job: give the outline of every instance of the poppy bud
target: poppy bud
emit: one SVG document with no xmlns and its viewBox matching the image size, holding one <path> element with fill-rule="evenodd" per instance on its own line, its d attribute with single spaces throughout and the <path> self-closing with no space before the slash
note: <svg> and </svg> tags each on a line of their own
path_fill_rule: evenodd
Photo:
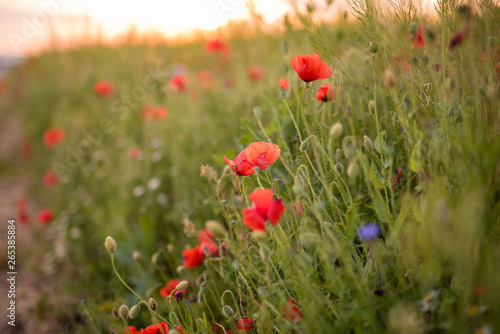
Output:
<svg viewBox="0 0 500 334">
<path fill-rule="evenodd" d="M 233 310 L 230 306 L 226 305 L 224 307 L 223 305 L 222 311 L 223 315 L 227 318 L 230 318 L 234 315 L 234 311 Z"/>
<path fill-rule="evenodd" d="M 254 114 L 257 119 L 260 119 L 262 115 L 262 109 L 259 107 L 254 107 L 253 110 Z"/>
<path fill-rule="evenodd" d="M 496 41 L 496 37 L 492 36 L 491 35 L 488 39 L 489 45 L 490 47 L 494 47 Z"/>
<path fill-rule="evenodd" d="M 414 22 L 410 24 L 409 31 L 411 35 L 414 35 L 417 31 L 418 27 L 417 23 Z"/>
<path fill-rule="evenodd" d="M 358 176 L 359 172 L 359 167 L 357 162 L 355 161 L 357 160 L 354 160 L 350 162 L 347 169 L 347 174 L 349 178 L 355 178 Z"/>
<path fill-rule="evenodd" d="M 266 233 L 264 232 L 253 232 L 251 236 L 251 240 L 255 242 L 260 243 L 266 240 Z"/>
<path fill-rule="evenodd" d="M 331 126 L 329 133 L 331 137 L 335 139 L 341 136 L 343 131 L 343 127 L 342 123 L 338 122 Z"/>
<path fill-rule="evenodd" d="M 304 152 L 308 149 L 309 145 L 308 141 L 306 140 L 302 142 L 300 146 L 300 151 Z"/>
<path fill-rule="evenodd" d="M 126 319 L 129 315 L 129 308 L 125 305 L 121 305 L 118 312 L 119 316 L 123 319 Z"/>
<path fill-rule="evenodd" d="M 387 86 L 391 88 L 395 86 L 397 82 L 397 78 L 393 71 L 389 69 L 386 69 L 384 73 L 384 81 Z"/>
<path fill-rule="evenodd" d="M 299 185 L 294 185 L 293 184 L 292 189 L 297 196 L 300 197 L 304 196 L 304 193 L 303 188 Z"/>
<path fill-rule="evenodd" d="M 376 54 L 378 51 L 378 44 L 379 43 L 371 41 L 373 42 L 370 42 L 369 46 L 369 50 L 372 54 Z"/>
<path fill-rule="evenodd" d="M 237 260 L 232 263 L 232 264 L 235 269 L 238 270 L 240 269 L 240 261 L 237 261 Z"/>
<path fill-rule="evenodd" d="M 336 152 L 336 161 L 339 162 L 341 161 L 342 157 L 342 151 L 339 149 L 337 149 Z"/>
<path fill-rule="evenodd" d="M 375 108 L 375 102 L 372 100 L 370 100 L 368 106 L 369 111 L 372 113 L 374 112 Z"/>
<path fill-rule="evenodd" d="M 112 311 L 112 315 L 114 318 L 118 318 L 119 317 L 118 310 L 115 308 L 113 308 Z"/>
<path fill-rule="evenodd" d="M 225 237 L 227 232 L 223 225 L 220 223 L 216 221 L 212 220 L 209 220 L 205 222 L 205 227 L 212 236 L 216 238 L 223 238 Z"/>
<path fill-rule="evenodd" d="M 280 94 L 283 99 L 285 99 L 286 95 L 286 89 L 284 87 L 280 87 Z"/>
<path fill-rule="evenodd" d="M 140 253 L 138 251 L 134 251 L 132 255 L 133 260 L 137 263 L 141 262 L 142 261 L 142 257 Z"/>
<path fill-rule="evenodd" d="M 260 168 L 257 166 L 255 166 L 254 168 L 254 172 L 257 176 L 260 172 Z"/>
<path fill-rule="evenodd" d="M 160 254 L 159 252 L 156 252 L 152 255 L 151 260 L 154 265 L 156 265 L 158 263 L 158 259 Z"/>
<path fill-rule="evenodd" d="M 198 294 L 198 299 L 200 303 L 203 303 L 205 299 L 203 292 L 200 290 Z"/>
<path fill-rule="evenodd" d="M 340 163 L 336 163 L 335 166 L 336 169 L 339 174 L 342 174 L 343 172 L 343 165 Z"/>
<path fill-rule="evenodd" d="M 157 303 L 155 299 L 154 298 L 150 298 L 148 302 L 150 308 L 154 311 L 156 311 L 157 307 Z"/>
<path fill-rule="evenodd" d="M 287 53 L 288 55 L 289 47 L 289 43 L 287 41 L 283 41 L 282 45 L 282 49 L 286 56 Z"/>
<path fill-rule="evenodd" d="M 179 290 L 179 291 L 183 290 L 188 287 L 188 283 L 187 281 L 184 281 L 180 282 L 180 283 L 176 285 L 175 290 Z"/>
<path fill-rule="evenodd" d="M 105 240 L 105 246 L 106 248 L 109 253 L 114 253 L 116 250 L 117 246 L 115 241 L 111 236 L 107 236 Z"/>
<path fill-rule="evenodd" d="M 139 315 L 140 309 L 140 305 L 135 305 L 133 306 L 132 306 L 129 313 L 129 317 L 132 319 L 134 319 Z"/>
<path fill-rule="evenodd" d="M 367 136 L 365 134 L 363 137 L 363 144 L 366 149 L 370 151 L 372 151 L 374 147 L 373 148 L 373 143 L 371 139 Z"/>
</svg>

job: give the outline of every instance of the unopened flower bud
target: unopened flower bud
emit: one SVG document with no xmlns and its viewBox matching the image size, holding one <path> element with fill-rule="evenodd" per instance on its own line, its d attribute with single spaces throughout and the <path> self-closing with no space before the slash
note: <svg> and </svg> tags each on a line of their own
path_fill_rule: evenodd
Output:
<svg viewBox="0 0 500 334">
<path fill-rule="evenodd" d="M 260 167 L 256 166 L 254 168 L 254 173 L 257 175 L 259 175 L 260 171 Z"/>
<path fill-rule="evenodd" d="M 129 308 L 125 305 L 121 305 L 118 312 L 119 316 L 123 319 L 124 319 L 128 318 L 129 314 Z"/>
<path fill-rule="evenodd" d="M 107 236 L 105 240 L 105 246 L 106 248 L 109 253 L 113 253 L 116 251 L 117 245 L 115 241 L 111 236 Z"/>
<path fill-rule="evenodd" d="M 222 311 L 223 315 L 227 318 L 231 318 L 234 314 L 234 312 L 232 308 L 228 305 L 224 305 L 226 306 L 223 306 Z"/>
<path fill-rule="evenodd" d="M 417 31 L 418 27 L 417 23 L 414 22 L 410 24 L 409 31 L 411 35 L 414 35 Z"/>
<path fill-rule="evenodd" d="M 347 169 L 347 174 L 349 178 L 355 178 L 358 176 L 359 172 L 359 167 L 357 161 L 354 160 L 350 162 Z"/>
<path fill-rule="evenodd" d="M 392 70 L 388 69 L 387 68 L 384 72 L 384 81 L 387 86 L 391 88 L 395 86 L 397 82 L 397 78 L 395 74 Z"/>
<path fill-rule="evenodd" d="M 343 127 L 342 123 L 338 122 L 334 124 L 333 124 L 331 128 L 330 127 L 329 135 L 333 138 L 335 139 L 341 136 L 343 131 Z"/>
<path fill-rule="evenodd" d="M 133 260 L 138 263 L 142 261 L 142 257 L 140 253 L 138 251 L 134 251 L 132 255 Z"/>
<path fill-rule="evenodd" d="M 297 196 L 302 197 L 304 195 L 304 191 L 302 187 L 299 185 L 296 184 L 292 186 L 292 189 Z"/>
<path fill-rule="evenodd" d="M 300 150 L 303 152 L 304 152 L 308 149 L 309 145 L 309 142 L 306 140 L 302 142 L 300 146 Z"/>
<path fill-rule="evenodd" d="M 289 48 L 289 43 L 287 41 L 283 41 L 282 46 L 283 52 L 286 54 L 288 54 Z"/>
<path fill-rule="evenodd" d="M 262 115 L 262 109 L 259 107 L 254 107 L 253 110 L 254 114 L 257 119 L 260 119 Z"/>
<path fill-rule="evenodd" d="M 240 269 L 240 261 L 237 261 L 237 260 L 232 263 L 232 264 L 235 269 L 238 270 Z"/>
<path fill-rule="evenodd" d="M 372 54 L 376 54 L 378 51 L 378 46 L 377 42 L 371 41 L 373 42 L 370 42 L 369 46 L 369 50 Z"/>
<path fill-rule="evenodd" d="M 369 111 L 372 113 L 375 111 L 375 102 L 372 100 L 370 100 L 368 106 Z"/>
<path fill-rule="evenodd" d="M 150 309 L 153 309 L 151 310 L 156 311 L 157 307 L 157 303 L 155 299 L 154 298 L 150 298 L 148 302 Z"/>
<path fill-rule="evenodd" d="M 206 283 L 201 283 L 199 287 L 201 292 L 204 293 L 206 292 L 207 288 L 207 287 Z"/>
<path fill-rule="evenodd" d="M 252 232 L 251 236 L 251 240 L 258 243 L 262 242 L 266 240 L 266 233 L 264 232 Z"/>
<path fill-rule="evenodd" d="M 112 315 L 114 318 L 118 318 L 119 316 L 118 310 L 115 308 L 113 308 L 112 311 Z"/>
<path fill-rule="evenodd" d="M 336 163 L 335 166 L 336 169 L 339 174 L 342 174 L 343 172 L 343 165 L 340 163 Z"/>
<path fill-rule="evenodd" d="M 183 281 L 179 283 L 175 288 L 175 290 L 183 290 L 188 287 L 188 281 Z"/>
<path fill-rule="evenodd" d="M 286 89 L 284 87 L 280 87 L 280 93 L 282 98 L 285 99 L 286 95 Z"/>
<path fill-rule="evenodd" d="M 154 253 L 151 258 L 152 263 L 155 265 L 158 263 L 158 259 L 160 254 L 161 253 L 157 251 L 157 252 Z"/>
<path fill-rule="evenodd" d="M 132 319 L 136 319 L 139 314 L 140 310 L 140 305 L 138 304 L 133 306 L 132 306 L 129 313 L 129 317 Z"/>
<path fill-rule="evenodd" d="M 373 150 L 374 146 L 373 148 L 373 143 L 371 139 L 368 136 L 364 135 L 363 138 L 363 144 L 366 149 L 370 151 Z"/>
<path fill-rule="evenodd" d="M 216 221 L 212 220 L 208 220 L 205 224 L 206 229 L 208 230 L 213 237 L 218 238 L 223 238 L 225 237 L 227 232 L 223 225 L 220 223 Z"/>
<path fill-rule="evenodd" d="M 342 151 L 339 149 L 337 149 L 336 152 L 336 161 L 340 163 L 342 158 Z"/>
</svg>

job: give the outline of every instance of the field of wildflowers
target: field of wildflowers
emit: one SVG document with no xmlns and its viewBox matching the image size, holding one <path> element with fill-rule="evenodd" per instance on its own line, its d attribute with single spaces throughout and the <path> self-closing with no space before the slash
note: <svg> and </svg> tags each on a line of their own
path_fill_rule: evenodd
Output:
<svg viewBox="0 0 500 334">
<path fill-rule="evenodd" d="M 423 13 L 416 2 L 399 0 L 382 7 L 367 0 L 350 0 L 350 9 L 356 19 L 318 25 L 313 18 L 316 7 L 298 15 L 296 26 L 285 20 L 282 31 L 269 34 L 259 30 L 259 22 L 225 31 L 220 37 L 181 45 L 149 44 L 132 35 L 127 43 L 115 46 L 98 45 L 60 52 L 45 52 L 16 67 L 0 85 L 0 103 L 20 118 L 26 139 L 20 150 L 32 184 L 30 196 L 36 196 L 44 206 L 35 213 L 22 198 L 18 200 L 17 218 L 38 236 L 33 265 L 42 265 L 61 294 L 79 302 L 46 304 L 44 312 L 54 312 L 67 324 L 66 332 L 79 333 L 425 333 L 492 333 L 500 329 L 500 9 L 494 1 L 438 0 L 432 13 Z"/>
</svg>

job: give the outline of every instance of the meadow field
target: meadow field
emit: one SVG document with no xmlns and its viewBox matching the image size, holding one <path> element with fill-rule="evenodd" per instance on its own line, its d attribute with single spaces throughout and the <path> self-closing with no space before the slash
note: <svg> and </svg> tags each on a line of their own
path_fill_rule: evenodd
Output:
<svg viewBox="0 0 500 334">
<path fill-rule="evenodd" d="M 31 333 L 33 324 L 41 324 L 37 333 L 305 333 L 495 333 L 500 328 L 500 8 L 495 1 L 438 0 L 432 13 L 422 13 L 413 1 L 391 1 L 383 9 L 367 0 L 350 0 L 350 15 L 330 23 L 317 23 L 313 5 L 271 32 L 263 28 L 257 14 L 252 21 L 221 28 L 218 35 L 175 44 L 131 32 L 115 44 L 96 43 L 62 50 L 50 49 L 25 59 L 0 81 L 1 123 L 16 118 L 22 140 L 15 145 L 15 159 L 1 158 L 2 178 L 22 177 L 27 180 L 26 192 L 15 196 L 8 218 L 16 217 L 17 232 L 31 235 L 17 256 L 19 268 L 41 282 L 30 302 L 33 308 L 17 310 L 16 329 L 2 325 L 2 333 Z M 9 259 L 5 250 L 0 260 L 6 273 Z"/>
</svg>

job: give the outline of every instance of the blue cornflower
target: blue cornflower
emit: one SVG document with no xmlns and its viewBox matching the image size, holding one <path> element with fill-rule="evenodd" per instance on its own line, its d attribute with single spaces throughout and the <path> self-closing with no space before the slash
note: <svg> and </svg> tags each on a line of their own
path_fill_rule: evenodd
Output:
<svg viewBox="0 0 500 334">
<path fill-rule="evenodd" d="M 381 235 L 381 230 L 379 225 L 375 223 L 368 223 L 359 228 L 358 233 L 358 238 L 364 241 L 375 239 Z"/>
</svg>

